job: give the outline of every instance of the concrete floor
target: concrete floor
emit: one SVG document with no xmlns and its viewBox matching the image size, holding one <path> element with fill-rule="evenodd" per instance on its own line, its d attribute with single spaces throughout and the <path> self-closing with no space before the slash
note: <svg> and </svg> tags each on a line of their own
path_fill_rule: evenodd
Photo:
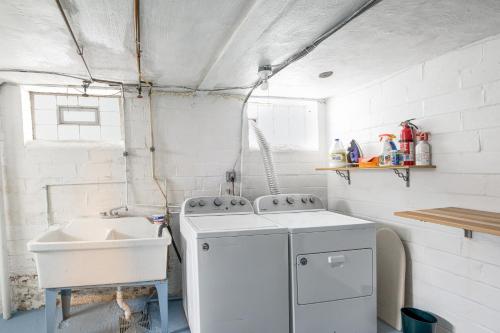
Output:
<svg viewBox="0 0 500 333">
<path fill-rule="evenodd" d="M 65 321 L 60 323 L 57 332 L 72 333 L 98 333 L 119 332 L 118 318 L 121 313 L 115 302 L 107 303 L 94 304 L 72 307 L 72 317 Z M 7 321 L 0 319 L 0 332 L 11 333 L 25 333 L 44 332 L 44 309 L 25 312 L 17 312 L 11 319 Z M 182 303 L 180 300 L 170 301 L 169 314 L 170 318 L 169 325 L 169 333 L 190 333 L 182 308 Z M 148 332 L 159 332 L 160 323 L 159 318 L 158 308 L 156 303 L 151 303 L 150 308 L 153 329 Z M 139 311 L 143 309 L 144 305 L 144 299 L 133 300 L 128 302 L 133 311 Z M 398 332 L 380 322 L 378 322 L 378 333 L 396 333 Z M 142 332 L 138 330 L 130 330 L 131 333 Z"/>
</svg>

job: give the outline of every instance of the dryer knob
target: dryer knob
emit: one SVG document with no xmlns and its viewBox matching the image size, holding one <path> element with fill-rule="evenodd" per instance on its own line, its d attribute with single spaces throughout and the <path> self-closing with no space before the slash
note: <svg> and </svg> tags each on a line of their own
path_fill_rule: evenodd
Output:
<svg viewBox="0 0 500 333">
<path fill-rule="evenodd" d="M 219 206 L 221 206 L 223 202 L 222 201 L 220 198 L 215 198 L 213 204 L 214 202 L 214 205 L 218 207 Z"/>
<path fill-rule="evenodd" d="M 302 203 L 306 204 L 308 201 L 306 197 L 302 197 L 301 199 Z"/>
<path fill-rule="evenodd" d="M 200 200 L 198 204 L 199 204 L 200 207 L 202 207 L 206 205 L 206 202 L 204 200 Z"/>
<path fill-rule="evenodd" d="M 274 200 L 272 201 L 274 205 L 278 205 L 279 201 L 279 200 L 275 198 L 276 199 L 272 199 Z"/>
<path fill-rule="evenodd" d="M 241 199 L 239 203 L 240 203 L 241 206 L 245 206 L 246 205 L 246 201 L 242 199 Z"/>
<path fill-rule="evenodd" d="M 191 207 L 195 207 L 197 204 L 197 202 L 193 200 L 189 201 L 189 206 Z"/>
<path fill-rule="evenodd" d="M 237 204 L 238 203 L 236 199 L 232 199 L 231 201 L 231 205 L 233 205 L 233 206 Z"/>
<path fill-rule="evenodd" d="M 294 204 L 295 201 L 293 197 L 287 197 L 286 200 L 288 204 Z"/>
<path fill-rule="evenodd" d="M 314 197 L 310 197 L 309 200 L 311 203 L 315 203 L 315 199 L 316 200 Z"/>
</svg>

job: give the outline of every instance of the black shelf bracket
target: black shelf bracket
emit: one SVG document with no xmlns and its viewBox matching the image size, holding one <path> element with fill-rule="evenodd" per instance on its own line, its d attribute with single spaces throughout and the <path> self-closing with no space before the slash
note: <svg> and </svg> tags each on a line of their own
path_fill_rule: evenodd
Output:
<svg viewBox="0 0 500 333">
<path fill-rule="evenodd" d="M 404 181 L 405 181 L 406 185 L 406 187 L 410 187 L 410 169 L 408 168 L 406 169 L 401 170 L 399 169 L 393 169 L 395 174 Z"/>
<path fill-rule="evenodd" d="M 351 185 L 351 181 L 350 172 L 349 170 L 336 170 L 337 175 L 339 175 L 339 176 L 347 181 L 348 185 Z"/>
</svg>

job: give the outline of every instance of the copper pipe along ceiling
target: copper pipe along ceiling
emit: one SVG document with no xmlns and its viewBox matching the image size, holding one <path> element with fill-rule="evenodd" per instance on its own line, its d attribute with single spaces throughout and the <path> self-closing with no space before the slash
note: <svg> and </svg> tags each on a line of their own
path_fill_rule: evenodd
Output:
<svg viewBox="0 0 500 333">
<path fill-rule="evenodd" d="M 134 0 L 134 15 L 135 33 L 136 55 L 137 64 L 138 78 L 138 84 L 139 94 L 141 93 L 140 89 L 141 89 L 142 78 L 141 57 L 141 52 L 140 27 L 140 0 Z"/>
</svg>

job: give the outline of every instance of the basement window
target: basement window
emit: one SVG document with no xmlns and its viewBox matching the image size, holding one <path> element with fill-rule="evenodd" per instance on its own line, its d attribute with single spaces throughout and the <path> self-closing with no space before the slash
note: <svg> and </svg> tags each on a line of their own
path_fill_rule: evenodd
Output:
<svg viewBox="0 0 500 333">
<path fill-rule="evenodd" d="M 318 103 L 314 101 L 302 100 L 266 98 L 255 98 L 248 103 L 247 110 L 247 115 L 249 120 L 256 120 L 258 126 L 264 134 L 272 149 L 279 151 L 319 151 L 319 143 L 318 110 Z M 254 131 L 248 126 L 249 149 L 254 150 L 259 150 L 259 148 Z"/>
<path fill-rule="evenodd" d="M 102 92 L 85 97 L 78 93 L 65 93 L 30 90 L 25 92 L 28 106 L 23 107 L 24 117 L 25 141 L 65 141 L 122 143 L 122 113 L 119 95 Z"/>
</svg>

